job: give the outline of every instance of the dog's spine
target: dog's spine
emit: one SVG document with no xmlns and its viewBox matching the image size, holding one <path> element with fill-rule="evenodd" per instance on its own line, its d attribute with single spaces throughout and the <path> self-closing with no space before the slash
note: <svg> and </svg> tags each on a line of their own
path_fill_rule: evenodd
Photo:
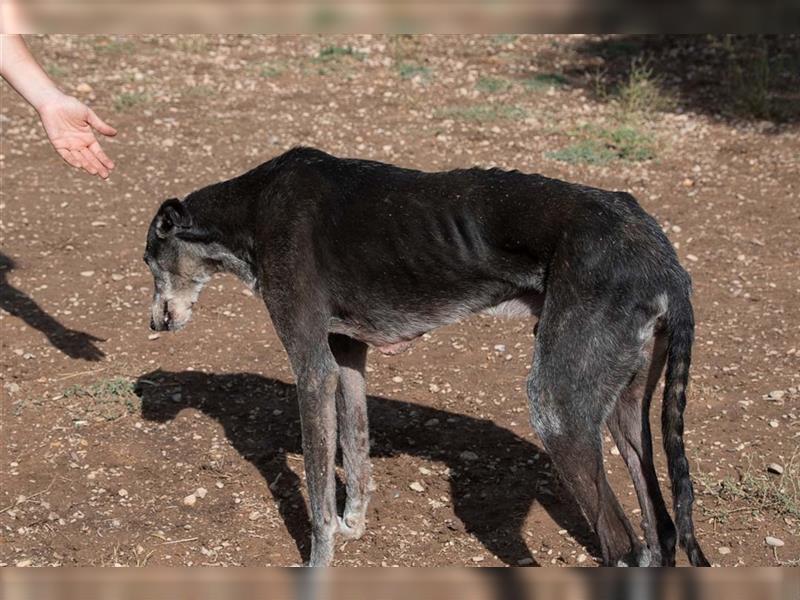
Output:
<svg viewBox="0 0 800 600">
<path fill-rule="evenodd" d="M 695 537 L 692 515 L 693 488 L 684 446 L 683 433 L 684 428 L 683 415 L 686 404 L 686 389 L 688 382 L 694 331 L 694 319 L 688 289 L 670 299 L 667 317 L 668 349 L 662 415 L 662 433 L 672 488 L 676 526 L 680 545 L 686 552 L 692 566 L 710 566 Z"/>
</svg>

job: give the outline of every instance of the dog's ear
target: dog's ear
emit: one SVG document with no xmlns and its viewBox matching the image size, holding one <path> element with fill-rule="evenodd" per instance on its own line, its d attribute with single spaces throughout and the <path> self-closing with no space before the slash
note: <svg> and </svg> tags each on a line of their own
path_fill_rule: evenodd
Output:
<svg viewBox="0 0 800 600">
<path fill-rule="evenodd" d="M 156 216 L 155 226 L 157 235 L 163 239 L 172 233 L 191 229 L 193 225 L 192 217 L 184 205 L 177 198 L 172 198 L 165 201 L 161 206 Z"/>
</svg>

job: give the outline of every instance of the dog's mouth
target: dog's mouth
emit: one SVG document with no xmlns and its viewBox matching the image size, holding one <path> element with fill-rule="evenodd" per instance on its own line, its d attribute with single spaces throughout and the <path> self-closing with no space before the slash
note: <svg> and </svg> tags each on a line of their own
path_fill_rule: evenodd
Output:
<svg viewBox="0 0 800 600">
<path fill-rule="evenodd" d="M 156 312 L 155 310 L 150 320 L 150 329 L 154 331 L 166 331 L 177 332 L 184 328 L 190 319 L 192 314 L 192 306 L 179 312 L 170 309 L 166 303 Z"/>
</svg>

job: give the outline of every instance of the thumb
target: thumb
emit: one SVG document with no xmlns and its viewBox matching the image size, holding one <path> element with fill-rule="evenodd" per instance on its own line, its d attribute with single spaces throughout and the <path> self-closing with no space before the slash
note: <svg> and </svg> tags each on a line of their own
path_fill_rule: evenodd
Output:
<svg viewBox="0 0 800 600">
<path fill-rule="evenodd" d="M 112 127 L 106 123 L 91 109 L 89 109 L 88 118 L 88 123 L 95 129 L 101 133 L 106 136 L 112 136 L 116 135 L 117 131 Z"/>
</svg>

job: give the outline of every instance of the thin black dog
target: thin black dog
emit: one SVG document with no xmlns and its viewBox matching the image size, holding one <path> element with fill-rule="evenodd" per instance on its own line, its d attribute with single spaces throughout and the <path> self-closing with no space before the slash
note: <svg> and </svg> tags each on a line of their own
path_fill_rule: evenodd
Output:
<svg viewBox="0 0 800 600">
<path fill-rule="evenodd" d="M 683 443 L 683 419 L 694 329 L 690 280 L 658 225 L 628 193 L 606 191 L 515 171 L 473 169 L 428 173 L 365 160 L 337 158 L 312 148 L 296 148 L 236 178 L 163 203 L 149 228 L 145 258 L 156 280 L 150 326 L 157 330 L 178 330 L 187 323 L 202 287 L 216 271 L 232 272 L 261 294 L 296 375 L 312 521 L 311 565 L 327 565 L 332 561 L 334 536 L 361 537 L 372 484 L 364 377 L 368 345 L 388 354 L 399 352 L 427 331 L 481 311 L 539 318 L 528 390 L 532 424 L 566 484 L 599 537 L 604 565 L 674 565 L 676 536 L 694 566 L 709 565 L 695 539 L 692 517 L 693 490 Z M 631 474 L 642 510 L 646 547 L 640 543 L 604 475 L 601 428 L 607 423 Z M 662 425 L 678 530 L 667 511 L 654 468 L 649 423 L 649 404 L 666 363 Z M 338 431 L 345 473 L 347 497 L 343 518 L 336 515 L 334 464 Z"/>
</svg>

